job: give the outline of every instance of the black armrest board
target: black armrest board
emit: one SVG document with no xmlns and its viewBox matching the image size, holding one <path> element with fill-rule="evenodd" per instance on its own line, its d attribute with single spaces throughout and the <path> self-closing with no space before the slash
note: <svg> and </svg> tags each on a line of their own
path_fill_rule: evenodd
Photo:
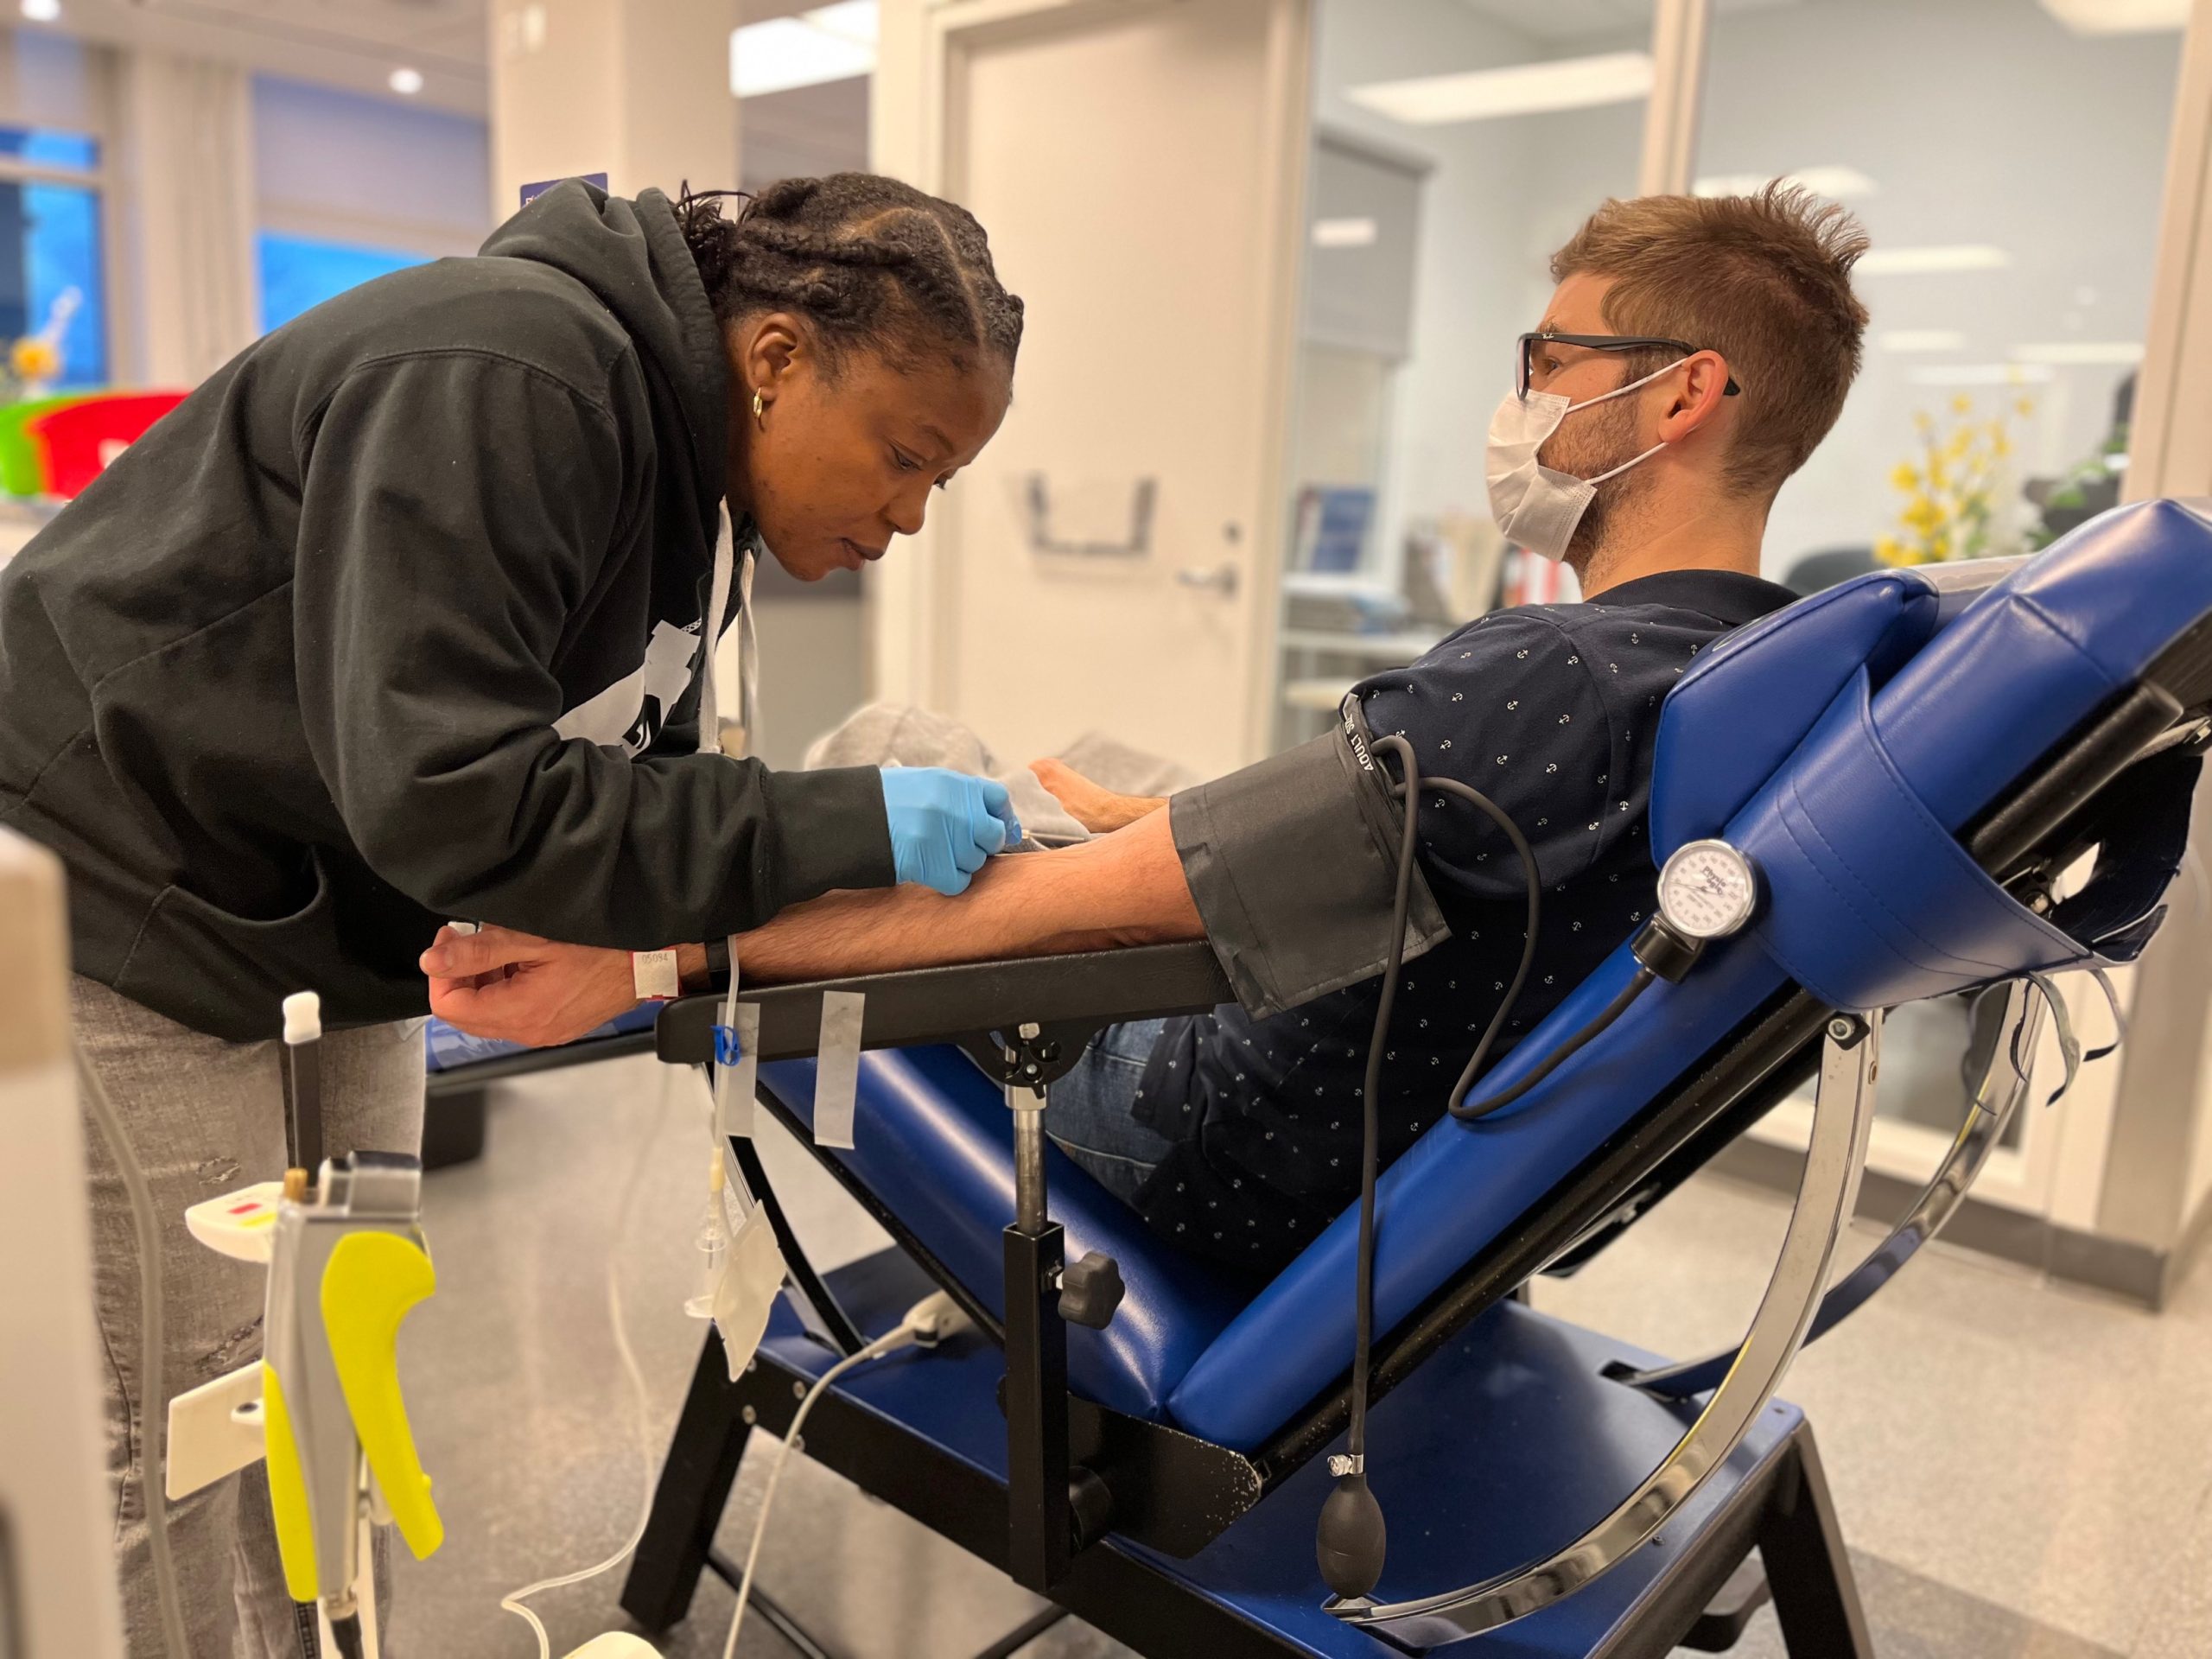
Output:
<svg viewBox="0 0 2212 1659">
<path fill-rule="evenodd" d="M 848 990 L 866 995 L 861 1046 L 873 1049 L 939 1043 L 1010 1029 L 1025 1022 L 1047 1026 L 1081 1022 L 1098 1028 L 1118 1021 L 1204 1012 L 1235 999 L 1209 945 L 1198 941 L 925 969 L 741 989 L 738 1001 L 760 1007 L 759 1058 L 765 1061 L 808 1058 L 817 1050 L 823 993 Z M 656 1026 L 657 1052 L 665 1063 L 704 1064 L 715 1059 L 714 1029 L 726 1000 L 717 992 L 680 998 L 664 1007 Z"/>
</svg>

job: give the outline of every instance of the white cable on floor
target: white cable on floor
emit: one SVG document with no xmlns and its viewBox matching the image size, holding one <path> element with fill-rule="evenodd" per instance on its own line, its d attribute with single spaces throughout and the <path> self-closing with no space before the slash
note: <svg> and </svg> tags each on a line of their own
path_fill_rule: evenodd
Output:
<svg viewBox="0 0 2212 1659">
<path fill-rule="evenodd" d="M 549 1633 L 538 1618 L 524 1602 L 537 1594 L 582 1583 L 614 1569 L 635 1551 L 649 1522 L 654 1491 L 655 1457 L 649 1390 L 627 1332 L 620 1287 L 620 1248 L 627 1233 L 630 1216 L 664 1122 L 677 1067 L 664 1067 L 660 1092 L 652 1122 L 619 1201 L 607 1255 L 606 1290 L 613 1338 L 636 1404 L 642 1487 L 641 1504 L 636 1525 L 619 1551 L 588 1568 L 537 1582 L 507 1593 L 499 1603 L 501 1609 L 524 1619 L 536 1634 L 540 1659 L 552 1659 Z"/>
<path fill-rule="evenodd" d="M 72 1046 L 89 1109 L 117 1165 L 127 1194 L 136 1236 L 140 1302 L 138 1370 L 140 1416 L 142 1421 L 141 1482 L 162 1638 L 172 1659 L 192 1659 L 168 1533 L 163 1471 L 166 1408 L 163 1394 L 164 1321 L 158 1218 L 144 1172 L 104 1084 L 81 1046 Z"/>
<path fill-rule="evenodd" d="M 835 1381 L 847 1372 L 898 1347 L 917 1340 L 919 1333 L 914 1313 L 910 1313 L 905 1323 L 831 1367 L 811 1387 L 795 1413 L 790 1429 L 779 1446 L 776 1462 L 766 1484 L 738 1593 L 738 1598 L 723 1652 L 723 1659 L 734 1659 L 772 1503 L 783 1472 L 803 1427 L 815 1403 Z"/>
</svg>

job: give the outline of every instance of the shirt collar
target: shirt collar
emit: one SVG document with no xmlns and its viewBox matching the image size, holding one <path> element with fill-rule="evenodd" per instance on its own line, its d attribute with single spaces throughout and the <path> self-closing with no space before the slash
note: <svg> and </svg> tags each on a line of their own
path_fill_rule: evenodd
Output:
<svg viewBox="0 0 2212 1659">
<path fill-rule="evenodd" d="M 1664 571 L 1625 582 L 1604 590 L 1592 603 L 1611 608 L 1631 606 L 1656 606 L 1692 611 L 1712 617 L 1732 628 L 1744 625 L 1795 602 L 1799 596 L 1791 590 L 1762 578 L 1735 571 L 1699 569 Z"/>
</svg>

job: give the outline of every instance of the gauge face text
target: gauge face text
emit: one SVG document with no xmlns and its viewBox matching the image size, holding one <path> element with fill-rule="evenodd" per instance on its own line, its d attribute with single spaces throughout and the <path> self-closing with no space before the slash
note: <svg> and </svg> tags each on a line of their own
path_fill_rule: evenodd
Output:
<svg viewBox="0 0 2212 1659">
<path fill-rule="evenodd" d="M 1722 937 L 1737 931 L 1749 918 L 1756 899 L 1756 885 L 1751 867 L 1742 855 L 1723 842 L 1707 840 L 1688 843 L 1669 858 L 1661 875 L 1658 896 L 1662 912 L 1668 923 L 1688 938 L 1704 939 Z"/>
</svg>

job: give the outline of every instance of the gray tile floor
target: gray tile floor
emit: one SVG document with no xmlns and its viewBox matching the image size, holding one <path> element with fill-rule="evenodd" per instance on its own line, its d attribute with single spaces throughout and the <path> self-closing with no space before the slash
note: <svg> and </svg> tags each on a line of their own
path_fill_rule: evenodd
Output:
<svg viewBox="0 0 2212 1659">
<path fill-rule="evenodd" d="M 1841 1332 L 1802 1357 L 1786 1389 L 1815 1423 L 1884 1659 L 2202 1659 L 2212 1653 L 2212 1270 L 2199 1274 L 2163 1318 L 2066 1289 L 1939 1246 Z M 657 1465 L 701 1337 L 679 1305 L 690 1290 L 706 1141 L 696 1084 L 678 1077 L 662 1107 L 663 1069 L 640 1059 L 552 1074 L 497 1091 L 486 1158 L 431 1178 L 426 1206 L 441 1288 L 408 1325 L 401 1354 L 423 1452 L 449 1529 L 446 1548 L 425 1564 L 403 1560 L 390 1652 L 399 1659 L 530 1659 L 535 1641 L 497 1602 L 517 1584 L 589 1565 L 618 1547 L 635 1519 L 647 1452 Z M 982 1564 L 802 1458 L 785 1477 L 760 1580 L 837 1654 L 854 1659 L 950 1659 L 976 1653 L 1040 1605 Z M 1690 1352 L 1733 1338 L 1758 1297 L 1785 1217 L 1773 1197 L 1711 1179 L 1692 1184 L 1576 1280 L 1541 1285 L 1538 1306 L 1665 1351 Z M 787 1141 L 763 1139 L 764 1157 L 825 1265 L 869 1253 L 882 1237 Z M 626 1622 L 616 1606 L 621 1572 L 536 1599 L 557 1655 Z M 650 1397 L 643 1433 L 612 1341 L 604 1270 L 627 1176 L 645 1171 L 619 1243 L 620 1283 Z M 731 1596 L 709 1579 L 689 1622 L 662 1645 L 671 1659 L 720 1656 Z M 1100 1659 L 1128 1650 L 1071 1621 L 1024 1650 L 1027 1659 Z M 720 1540 L 736 1556 L 747 1544 L 767 1459 L 757 1450 L 747 1460 Z M 793 1649 L 751 1617 L 739 1649 L 748 1659 L 783 1659 Z M 1745 1659 L 1780 1659 L 1779 1635 L 1764 1613 L 1735 1650 Z"/>
</svg>

